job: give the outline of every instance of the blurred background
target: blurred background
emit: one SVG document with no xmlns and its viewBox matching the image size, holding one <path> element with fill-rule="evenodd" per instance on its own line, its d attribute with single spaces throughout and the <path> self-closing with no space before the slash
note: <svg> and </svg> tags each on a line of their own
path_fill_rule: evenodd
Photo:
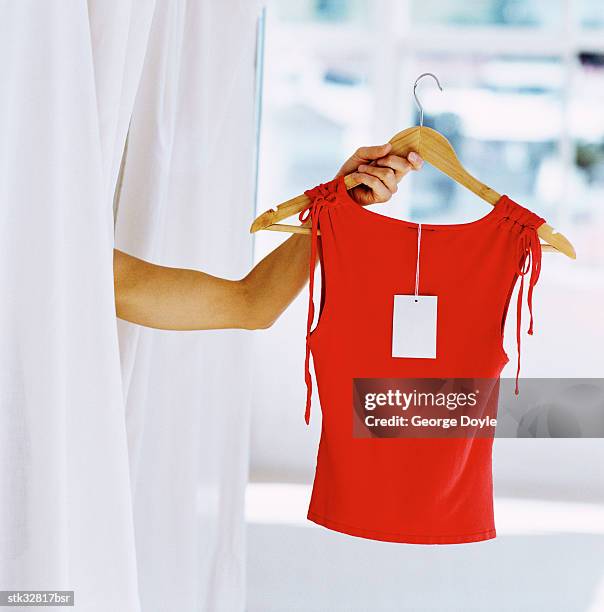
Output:
<svg viewBox="0 0 604 612">
<path fill-rule="evenodd" d="M 465 167 L 479 179 L 542 216 L 572 241 L 578 253 L 576 262 L 556 254 L 544 254 L 542 275 L 535 291 L 535 336 L 528 337 L 523 323 L 522 377 L 601 377 L 604 370 L 604 204 L 604 2 L 600 0 L 268 0 L 260 30 L 263 47 L 259 140 L 258 213 L 333 177 L 341 165 L 360 145 L 385 143 L 397 132 L 420 122 L 411 91 L 417 75 L 429 70 L 438 76 L 444 92 L 428 77 L 417 88 L 424 107 L 424 123 L 448 137 Z M 305 290 L 274 327 L 256 335 L 250 483 L 247 496 L 250 611 L 293 610 L 604 610 L 604 446 L 600 439 L 495 440 L 494 452 L 497 540 L 480 544 L 434 547 L 377 543 L 330 532 L 305 521 L 320 430 L 319 402 L 315 395 L 310 429 L 303 421 L 305 393 L 303 369 L 307 297 Z M 420 172 L 406 177 L 391 202 L 372 207 L 375 213 L 427 223 L 457 223 L 480 218 L 489 206 L 427 164 Z M 255 235 L 256 261 L 286 238 L 282 233 L 263 232 Z M 502 376 L 512 376 L 515 360 L 515 316 L 509 309 L 505 345 L 511 360 Z"/>
</svg>

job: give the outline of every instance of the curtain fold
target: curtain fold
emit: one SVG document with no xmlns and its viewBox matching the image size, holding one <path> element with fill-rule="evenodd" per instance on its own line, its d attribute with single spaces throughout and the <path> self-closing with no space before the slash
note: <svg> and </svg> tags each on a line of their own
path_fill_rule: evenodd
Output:
<svg viewBox="0 0 604 612">
<path fill-rule="evenodd" d="M 162 333 L 121 325 L 119 342 L 114 308 L 112 254 L 114 245 L 113 195 L 128 127 L 133 122 L 117 226 L 117 242 L 124 250 L 171 265 L 196 267 L 235 278 L 247 270 L 251 257 L 247 227 L 252 215 L 252 154 L 255 3 L 163 0 L 93 0 L 78 2 L 21 0 L 0 3 L 0 282 L 3 289 L 0 316 L 0 589 L 75 590 L 76 611 L 147 612 L 163 610 L 239 610 L 244 606 L 243 489 L 247 472 L 249 336 L 238 332 Z"/>
<path fill-rule="evenodd" d="M 144 611 L 188 610 L 236 612 L 245 608 L 245 564 L 243 505 L 247 477 L 250 395 L 250 333 L 241 331 L 170 332 L 146 329 L 120 321 L 119 326 L 142 605 Z M 254 214 L 255 65 L 256 27 L 260 3 L 238 0 L 219 3 L 206 0 L 195 2 L 157 2 L 143 72 L 131 122 L 116 225 L 116 248 L 163 265 L 194 268 L 228 278 L 241 278 L 252 264 L 252 246 L 248 229 Z"/>
<path fill-rule="evenodd" d="M 1 257 L 0 343 L 0 472 L 2 499 L 0 514 L 0 589 L 74 589 L 77 610 L 138 612 L 139 606 L 131 492 L 113 292 L 113 231 L 111 185 L 140 73 L 132 57 L 143 54 L 146 43 L 143 2 L 41 2 L 2 3 L 0 30 L 0 131 Z M 127 35 L 132 17 L 141 18 L 137 42 Z"/>
</svg>

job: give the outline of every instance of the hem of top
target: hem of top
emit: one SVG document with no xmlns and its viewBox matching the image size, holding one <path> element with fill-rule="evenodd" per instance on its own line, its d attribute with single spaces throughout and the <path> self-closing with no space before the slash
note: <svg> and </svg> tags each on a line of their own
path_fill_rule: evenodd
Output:
<svg viewBox="0 0 604 612">
<path fill-rule="evenodd" d="M 310 510 L 307 515 L 307 519 L 319 525 L 338 532 L 357 537 L 387 542 L 397 543 L 418 544 L 434 545 L 441 544 L 458 544 L 478 542 L 493 539 L 497 536 L 496 529 L 494 528 L 472 533 L 451 535 L 428 535 L 406 534 L 382 532 L 348 525 L 322 516 Z"/>
</svg>

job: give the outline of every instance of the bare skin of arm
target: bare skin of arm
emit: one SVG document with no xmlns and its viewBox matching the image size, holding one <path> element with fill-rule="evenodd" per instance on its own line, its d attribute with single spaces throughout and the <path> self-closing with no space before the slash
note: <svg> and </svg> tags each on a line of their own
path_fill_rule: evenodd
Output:
<svg viewBox="0 0 604 612">
<path fill-rule="evenodd" d="M 270 327 L 298 294 L 309 279 L 309 235 L 294 234 L 264 258 L 241 280 L 229 280 L 213 276 L 201 271 L 156 265 L 114 249 L 114 278 L 116 311 L 119 318 L 148 327 L 169 330 L 201 330 L 234 328 L 245 329 L 261 329 Z M 409 171 L 421 168 L 423 162 L 419 156 L 411 153 L 407 159 L 389 154 L 390 148 L 390 144 L 373 147 L 362 147 L 344 163 L 337 176 L 354 172 L 362 184 L 351 191 L 351 196 L 361 205 L 385 202 L 396 192 L 398 183 Z M 376 165 L 367 165 L 372 160 Z"/>
</svg>

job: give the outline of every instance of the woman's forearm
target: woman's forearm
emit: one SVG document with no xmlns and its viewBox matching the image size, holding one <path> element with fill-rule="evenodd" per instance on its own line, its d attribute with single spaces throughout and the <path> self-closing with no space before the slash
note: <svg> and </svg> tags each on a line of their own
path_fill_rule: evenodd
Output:
<svg viewBox="0 0 604 612">
<path fill-rule="evenodd" d="M 294 234 L 260 261 L 241 282 L 244 286 L 252 318 L 256 328 L 266 328 L 272 325 L 304 287 L 309 277 L 310 235 Z"/>
</svg>

